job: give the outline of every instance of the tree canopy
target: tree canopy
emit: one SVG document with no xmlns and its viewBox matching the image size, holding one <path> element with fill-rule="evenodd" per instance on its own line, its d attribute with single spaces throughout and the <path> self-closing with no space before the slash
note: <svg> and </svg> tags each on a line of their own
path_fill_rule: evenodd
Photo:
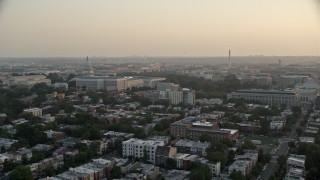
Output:
<svg viewBox="0 0 320 180">
<path fill-rule="evenodd" d="M 17 167 L 10 173 L 9 178 L 11 180 L 33 180 L 33 176 L 31 171 L 29 167 L 21 165 Z"/>
</svg>

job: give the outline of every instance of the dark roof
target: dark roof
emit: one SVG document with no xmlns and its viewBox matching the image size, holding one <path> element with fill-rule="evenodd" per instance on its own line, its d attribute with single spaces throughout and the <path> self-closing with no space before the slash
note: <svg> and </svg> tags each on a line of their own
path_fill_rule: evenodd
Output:
<svg viewBox="0 0 320 180">
<path fill-rule="evenodd" d="M 169 154 L 171 147 L 167 146 L 158 146 L 156 151 L 156 155 L 169 155 Z"/>
<path fill-rule="evenodd" d="M 248 90 L 244 89 L 242 90 L 238 90 L 235 92 L 242 93 L 248 93 L 263 94 L 274 94 L 289 95 L 293 95 L 297 94 L 293 91 L 286 91 L 270 90 Z"/>
</svg>

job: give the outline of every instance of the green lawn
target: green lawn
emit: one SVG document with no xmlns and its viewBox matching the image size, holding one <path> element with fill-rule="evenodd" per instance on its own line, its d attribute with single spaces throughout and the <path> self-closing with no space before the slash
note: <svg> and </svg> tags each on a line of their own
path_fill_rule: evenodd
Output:
<svg viewBox="0 0 320 180">
<path fill-rule="evenodd" d="M 262 145 L 266 145 L 273 144 L 273 145 L 277 143 L 277 138 L 263 136 L 255 135 L 249 135 L 245 136 L 246 139 L 253 140 L 260 140 L 262 144 Z"/>
</svg>

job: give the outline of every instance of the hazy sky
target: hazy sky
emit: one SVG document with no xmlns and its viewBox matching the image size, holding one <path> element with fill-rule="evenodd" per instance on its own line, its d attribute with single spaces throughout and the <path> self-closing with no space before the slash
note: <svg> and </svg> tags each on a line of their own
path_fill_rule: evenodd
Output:
<svg viewBox="0 0 320 180">
<path fill-rule="evenodd" d="M 135 55 L 158 56 L 222 56 L 227 55 L 228 49 L 232 49 L 232 54 L 237 56 L 254 55 L 320 55 L 320 5 L 318 0 L 0 0 L 0 57 L 43 56 L 128 56 Z"/>
</svg>

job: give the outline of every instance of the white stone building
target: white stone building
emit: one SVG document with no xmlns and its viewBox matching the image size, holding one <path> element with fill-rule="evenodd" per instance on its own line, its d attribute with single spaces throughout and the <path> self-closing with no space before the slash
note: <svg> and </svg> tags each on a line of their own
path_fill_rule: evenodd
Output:
<svg viewBox="0 0 320 180">
<path fill-rule="evenodd" d="M 175 105 L 180 103 L 183 102 L 183 92 L 181 91 L 169 91 L 168 94 L 169 103 L 172 104 L 174 104 Z"/>
<path fill-rule="evenodd" d="M 35 116 L 38 117 L 42 116 L 42 109 L 36 108 L 32 108 L 28 109 L 24 109 L 23 112 L 26 113 L 30 113 Z"/>
<path fill-rule="evenodd" d="M 146 151 L 147 155 L 147 161 L 151 162 L 151 163 L 155 164 L 155 160 L 156 150 L 158 146 L 164 146 L 165 143 L 162 141 L 144 140 L 133 138 L 130 139 L 122 142 L 122 153 L 124 157 L 133 156 L 131 157 L 138 158 L 143 158 L 145 154 Z"/>
<path fill-rule="evenodd" d="M 243 99 L 251 101 L 255 101 L 263 103 L 270 105 L 278 105 L 285 104 L 289 106 L 299 106 L 301 103 L 301 95 L 299 91 L 293 90 L 280 91 L 278 90 L 264 90 L 248 89 L 244 89 L 242 90 L 238 90 L 229 94 L 228 95 L 228 99 Z"/>
</svg>

